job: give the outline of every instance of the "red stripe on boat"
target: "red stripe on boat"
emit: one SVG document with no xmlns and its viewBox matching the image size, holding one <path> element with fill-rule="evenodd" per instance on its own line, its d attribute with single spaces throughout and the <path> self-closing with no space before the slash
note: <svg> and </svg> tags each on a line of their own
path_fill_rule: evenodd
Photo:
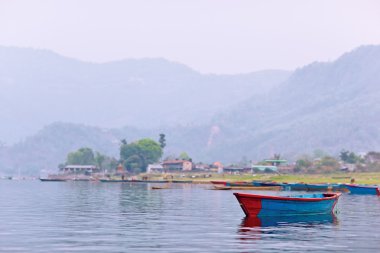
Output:
<svg viewBox="0 0 380 253">
<path fill-rule="evenodd" d="M 234 194 L 237 198 L 240 205 L 246 216 L 257 216 L 261 210 L 262 208 L 262 206 L 261 199 L 254 199 L 247 197 L 249 196 L 243 196 L 246 194 L 235 193 Z"/>
<path fill-rule="evenodd" d="M 217 184 L 226 185 L 227 182 L 225 181 L 209 181 L 213 184 Z"/>
<path fill-rule="evenodd" d="M 315 202 L 323 200 L 332 199 L 336 199 L 342 194 L 340 193 L 326 193 L 322 194 L 325 196 L 322 198 L 308 198 L 292 197 L 272 196 L 257 195 L 253 194 L 239 193 L 234 193 L 235 196 L 244 197 L 248 198 L 251 200 L 253 199 L 251 198 L 263 199 L 282 200 L 289 200 L 300 201 L 311 202 Z"/>
</svg>

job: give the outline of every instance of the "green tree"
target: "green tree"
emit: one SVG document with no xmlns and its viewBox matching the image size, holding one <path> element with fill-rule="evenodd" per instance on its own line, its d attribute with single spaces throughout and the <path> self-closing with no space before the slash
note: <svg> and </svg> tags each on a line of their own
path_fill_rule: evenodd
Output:
<svg viewBox="0 0 380 253">
<path fill-rule="evenodd" d="M 115 171 L 119 163 L 119 161 L 113 157 L 110 157 L 106 156 L 106 158 L 104 162 L 103 163 L 103 169 L 109 171 Z"/>
<path fill-rule="evenodd" d="M 120 160 L 123 161 L 127 160 L 130 156 L 137 154 L 139 155 L 141 152 L 140 147 L 136 144 L 138 143 L 131 143 L 129 144 L 122 144 L 120 148 Z"/>
<path fill-rule="evenodd" d="M 66 164 L 81 165 L 94 165 L 96 164 L 95 160 L 94 153 L 91 148 L 80 148 L 80 149 L 74 152 L 69 153 L 67 156 Z"/>
<path fill-rule="evenodd" d="M 103 168 L 104 163 L 107 158 L 106 156 L 101 154 L 98 152 L 96 152 L 95 158 L 95 162 L 97 167 L 102 170 Z"/>
<path fill-rule="evenodd" d="M 187 153 L 186 152 L 182 152 L 179 156 L 179 159 L 184 160 L 191 160 L 191 159 Z"/>
<path fill-rule="evenodd" d="M 339 158 L 340 156 L 340 159 L 344 162 L 348 161 L 349 153 L 350 152 L 346 150 L 342 150 L 340 153 Z"/>
<path fill-rule="evenodd" d="M 143 161 L 146 163 L 143 165 L 146 165 L 159 161 L 159 160 L 163 153 L 162 149 L 158 143 L 150 139 L 142 139 L 138 141 L 137 144 L 140 148 L 142 152 L 141 156 L 143 157 Z"/>
<path fill-rule="evenodd" d="M 360 161 L 360 157 L 358 156 L 353 152 L 351 152 L 346 150 L 342 150 L 339 155 L 341 160 L 346 163 L 353 164 Z"/>
<path fill-rule="evenodd" d="M 315 164 L 317 170 L 320 172 L 328 173 L 336 171 L 338 168 L 339 170 L 339 164 L 338 160 L 331 156 L 325 156 L 323 157 L 322 157 L 316 165 Z"/>
<path fill-rule="evenodd" d="M 294 170 L 296 172 L 308 171 L 313 165 L 313 163 L 310 157 L 306 155 L 301 156 L 296 162 L 296 164 Z"/>
<path fill-rule="evenodd" d="M 164 149 L 166 145 L 166 143 L 165 134 L 161 133 L 159 136 L 159 142 L 161 149 Z"/>
<path fill-rule="evenodd" d="M 334 157 L 330 156 L 325 156 L 321 158 L 320 163 L 323 166 L 328 166 L 337 168 L 339 167 L 339 163 Z"/>
<path fill-rule="evenodd" d="M 117 159 L 113 158 L 111 158 L 108 162 L 108 166 L 109 170 L 115 170 L 119 163 Z"/>
<path fill-rule="evenodd" d="M 135 173 L 140 173 L 143 169 L 143 163 L 142 158 L 138 155 L 136 154 L 129 157 L 125 160 L 124 165 L 130 172 Z"/>
<path fill-rule="evenodd" d="M 128 170 L 132 172 L 136 172 L 138 168 L 140 171 L 145 171 L 148 164 L 150 164 L 158 161 L 162 155 L 162 149 L 158 143 L 150 139 L 142 139 L 136 142 L 128 144 L 122 144 L 120 148 L 120 159 Z"/>
</svg>

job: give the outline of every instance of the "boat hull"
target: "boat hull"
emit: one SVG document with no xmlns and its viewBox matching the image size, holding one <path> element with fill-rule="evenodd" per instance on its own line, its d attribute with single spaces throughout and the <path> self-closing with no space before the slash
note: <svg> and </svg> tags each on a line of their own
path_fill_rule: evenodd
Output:
<svg viewBox="0 0 380 253">
<path fill-rule="evenodd" d="M 121 180 L 105 179 L 101 179 L 98 181 L 108 183 L 118 183 L 122 182 L 137 183 L 169 183 L 169 181 L 167 180 Z"/>
<path fill-rule="evenodd" d="M 373 186 L 355 185 L 349 184 L 344 185 L 349 191 L 351 194 L 355 194 L 372 195 L 380 195 L 380 191 L 379 187 Z"/>
<path fill-rule="evenodd" d="M 222 186 L 216 185 L 215 184 L 213 190 L 241 190 L 260 191 L 281 191 L 282 189 L 282 187 L 278 186 L 248 186 L 250 187 L 244 186 L 226 186 L 220 185 Z"/>
<path fill-rule="evenodd" d="M 168 182 L 175 183 L 193 183 L 193 181 L 191 180 L 172 180 Z"/>
<path fill-rule="evenodd" d="M 217 185 L 226 185 L 227 181 L 210 181 L 212 184 Z"/>
<path fill-rule="evenodd" d="M 236 187 L 254 187 L 254 185 L 250 182 L 226 182 L 225 186 Z"/>
<path fill-rule="evenodd" d="M 282 186 L 285 184 L 281 183 L 273 182 L 257 181 L 252 181 L 252 185 L 257 186 Z"/>
<path fill-rule="evenodd" d="M 283 186 L 285 190 L 300 191 L 323 191 L 321 192 L 330 191 L 342 191 L 345 189 L 338 184 L 316 184 L 296 183 L 286 183 L 288 184 L 283 184 Z"/>
<path fill-rule="evenodd" d="M 40 181 L 43 182 L 64 182 L 68 180 L 64 179 L 52 179 L 40 178 Z"/>
<path fill-rule="evenodd" d="M 241 206 L 246 216 L 276 216 L 299 215 L 322 214 L 333 213 L 334 208 L 341 194 L 341 193 L 312 194 L 310 194 L 294 197 L 289 197 L 269 196 L 249 194 L 239 193 L 234 193 L 234 194 Z"/>
</svg>

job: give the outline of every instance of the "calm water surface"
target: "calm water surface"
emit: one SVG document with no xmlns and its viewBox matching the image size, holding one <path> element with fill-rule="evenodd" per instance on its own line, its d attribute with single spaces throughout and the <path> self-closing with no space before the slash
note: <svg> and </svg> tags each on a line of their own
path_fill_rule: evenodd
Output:
<svg viewBox="0 0 380 253">
<path fill-rule="evenodd" d="M 173 184 L 174 189 L 158 190 L 150 190 L 153 184 L 133 183 L 54 182 L 24 181 L 9 181 L 1 180 L 0 185 L 0 252 L 165 252 L 277 252 L 281 251 L 294 252 L 380 252 L 380 198 L 376 196 L 356 196 L 343 194 L 338 205 L 340 212 L 335 216 L 330 215 L 299 218 L 275 219 L 245 219 L 242 211 L 231 191 L 219 191 L 205 190 L 210 186 L 198 185 Z"/>
</svg>

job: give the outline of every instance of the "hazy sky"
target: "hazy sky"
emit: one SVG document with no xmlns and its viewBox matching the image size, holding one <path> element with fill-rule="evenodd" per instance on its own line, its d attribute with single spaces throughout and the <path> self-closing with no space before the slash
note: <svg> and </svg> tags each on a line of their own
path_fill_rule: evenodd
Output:
<svg viewBox="0 0 380 253">
<path fill-rule="evenodd" d="M 127 58 L 162 57 L 183 63 L 197 70 L 207 73 L 236 73 L 267 69 L 293 69 L 316 60 L 323 61 L 334 59 L 343 53 L 363 44 L 380 44 L 380 1 L 376 0 L 277 0 L 248 1 L 236 0 L 190 0 L 186 1 L 176 0 L 137 0 L 133 1 L 121 0 L 27 0 L 23 1 L 13 0 L 0 0 L 0 45 L 27 47 L 50 49 L 64 55 L 89 61 L 101 62 Z"/>
</svg>

